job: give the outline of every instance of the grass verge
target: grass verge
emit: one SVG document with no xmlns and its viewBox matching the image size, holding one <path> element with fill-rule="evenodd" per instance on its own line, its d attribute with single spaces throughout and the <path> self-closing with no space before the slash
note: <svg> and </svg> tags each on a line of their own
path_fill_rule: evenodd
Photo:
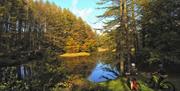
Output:
<svg viewBox="0 0 180 91">
<path fill-rule="evenodd" d="M 124 78 L 120 78 L 118 79 L 106 82 L 102 82 L 98 84 L 102 86 L 104 87 L 107 87 L 109 91 L 131 91 L 127 85 Z M 153 90 L 147 86 L 141 81 L 137 81 L 139 82 L 141 87 L 141 91 L 155 91 Z"/>
</svg>

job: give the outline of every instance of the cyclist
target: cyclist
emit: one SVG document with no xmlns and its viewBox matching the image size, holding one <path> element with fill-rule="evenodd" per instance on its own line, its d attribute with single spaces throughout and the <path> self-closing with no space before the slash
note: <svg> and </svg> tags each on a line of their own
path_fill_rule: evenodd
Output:
<svg viewBox="0 0 180 91">
<path fill-rule="evenodd" d="M 137 69 L 135 63 L 131 63 L 130 68 L 128 73 L 127 71 L 126 75 L 130 77 L 127 78 L 128 86 L 129 86 L 131 90 L 137 90 L 138 88 L 138 84 L 136 80 L 137 73 Z"/>
<path fill-rule="evenodd" d="M 137 69 L 135 65 L 135 63 L 131 63 L 131 67 L 130 72 L 131 75 L 130 86 L 131 89 L 137 89 L 137 83 L 136 79 L 137 73 Z"/>
<path fill-rule="evenodd" d="M 130 74 L 134 76 L 138 75 L 137 74 L 137 69 L 135 63 L 131 63 Z"/>
</svg>

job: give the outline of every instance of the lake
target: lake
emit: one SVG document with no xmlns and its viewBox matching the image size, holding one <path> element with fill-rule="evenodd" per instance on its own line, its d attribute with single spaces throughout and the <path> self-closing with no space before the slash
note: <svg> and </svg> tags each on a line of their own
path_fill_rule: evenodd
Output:
<svg viewBox="0 0 180 91">
<path fill-rule="evenodd" d="M 3 89 L 12 89 L 6 91 L 19 91 L 19 87 L 20 88 L 24 91 L 44 91 L 48 91 L 54 89 L 58 87 L 63 87 L 67 88 L 69 86 L 77 86 L 87 88 L 85 85 L 90 83 L 90 84 L 107 81 L 109 80 L 116 79 L 118 74 L 119 76 L 121 73 L 117 71 L 117 70 L 113 63 L 114 63 L 114 57 L 112 53 L 98 53 L 88 57 L 80 57 L 68 58 L 52 59 L 48 59 L 48 61 L 44 61 L 38 60 L 24 64 L 7 67 L 1 67 L 0 70 L 0 78 L 1 76 L 0 83 L 0 90 Z M 180 81 L 180 76 L 178 75 L 174 75 L 169 78 L 178 88 Z"/>
</svg>

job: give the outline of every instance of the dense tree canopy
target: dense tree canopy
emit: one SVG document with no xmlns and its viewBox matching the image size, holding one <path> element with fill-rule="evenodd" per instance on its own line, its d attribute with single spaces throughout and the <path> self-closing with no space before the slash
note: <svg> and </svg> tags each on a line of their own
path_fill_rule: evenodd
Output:
<svg viewBox="0 0 180 91">
<path fill-rule="evenodd" d="M 25 53 L 29 54 L 29 52 L 34 51 L 38 51 L 44 48 L 48 48 L 49 47 L 52 49 L 57 50 L 61 52 L 72 52 L 91 51 L 95 51 L 96 49 L 96 45 L 95 34 L 92 30 L 90 26 L 80 18 L 76 16 L 67 9 L 62 9 L 54 4 L 52 4 L 48 2 L 29 0 L 1 0 L 0 7 L 0 51 L 1 49 L 0 54 L 3 55 L 13 55 L 13 56 Z"/>
<path fill-rule="evenodd" d="M 112 36 L 115 36 L 116 50 L 117 59 L 124 60 L 131 60 L 131 49 L 135 47 L 135 55 L 136 59 L 145 61 L 149 60 L 149 62 L 159 61 L 162 60 L 171 61 L 175 61 L 179 60 L 179 42 L 180 37 L 179 32 L 179 22 L 180 18 L 179 11 L 180 10 L 179 5 L 179 0 L 137 0 L 139 1 L 131 0 L 100 0 L 99 4 L 103 7 L 100 8 L 107 10 L 104 14 L 99 16 L 101 18 L 105 20 L 106 24 L 105 28 L 112 33 L 115 29 L 116 33 Z"/>
<path fill-rule="evenodd" d="M 179 0 L 154 0 L 150 2 L 149 1 L 149 6 L 143 6 L 142 13 L 142 18 L 141 22 L 142 26 L 143 44 L 143 47 L 150 50 L 150 56 L 154 59 L 162 59 L 171 61 L 175 61 L 179 60 L 180 48 L 180 26 L 179 22 L 180 18 L 180 4 Z"/>
</svg>

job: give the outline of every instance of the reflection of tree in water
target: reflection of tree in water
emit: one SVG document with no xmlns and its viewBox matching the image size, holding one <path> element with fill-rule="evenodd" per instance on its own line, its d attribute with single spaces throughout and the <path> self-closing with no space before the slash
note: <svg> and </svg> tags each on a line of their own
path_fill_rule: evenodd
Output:
<svg viewBox="0 0 180 91">
<path fill-rule="evenodd" d="M 88 85 L 85 78 L 89 75 L 92 69 L 95 65 L 95 61 L 90 59 L 86 57 L 83 57 L 79 58 L 74 58 L 66 60 L 48 59 L 48 61 L 35 61 L 27 64 L 9 67 L 5 67 L 1 68 L 1 74 L 0 72 L 1 78 L 1 79 L 0 85 L 5 87 L 4 88 L 0 88 L 0 90 L 8 90 L 12 89 L 17 90 L 17 91 L 21 89 L 21 90 L 25 91 L 29 90 L 34 91 L 43 91 L 43 89 L 51 89 L 56 87 L 57 85 L 59 89 L 60 88 L 66 88 L 70 86 L 73 86 L 70 88 L 72 88 L 77 85 L 80 86 L 84 83 L 84 85 Z M 72 84 L 75 82 L 73 81 L 76 81 L 76 84 Z M 77 83 L 78 81 L 79 83 L 78 85 Z M 86 86 L 83 87 L 86 88 Z M 75 79 L 74 77 L 75 75 Z"/>
<path fill-rule="evenodd" d="M 1 70 L 0 76 L 1 74 L 0 84 L 1 88 L 0 86 L 0 90 L 6 91 L 13 90 L 18 90 L 22 89 L 20 90 L 30 89 L 26 86 L 28 86 L 26 82 L 25 81 L 27 80 L 26 76 L 28 75 L 27 71 L 28 73 L 28 69 L 26 69 L 26 66 L 22 67 L 23 69 L 20 71 L 25 73 L 20 73 L 19 69 L 20 65 L 19 67 L 2 67 Z"/>
<path fill-rule="evenodd" d="M 77 57 L 75 58 L 65 58 L 63 62 L 63 63 L 65 67 L 68 71 L 69 74 L 79 74 L 83 76 L 83 77 L 87 77 L 91 72 L 95 65 L 95 60 L 90 59 L 92 58 L 86 57 Z"/>
<path fill-rule="evenodd" d="M 96 57 L 80 57 L 78 58 L 70 58 L 59 60 L 52 58 L 48 58 L 48 61 L 40 61 L 36 60 L 36 61 L 21 65 L 14 66 L 8 67 L 2 67 L 0 70 L 0 77 L 1 75 L 0 82 L 0 90 L 4 91 L 5 90 L 9 91 L 10 90 L 14 89 L 16 91 L 22 90 L 23 91 L 43 91 L 43 89 L 48 90 L 50 90 L 57 87 L 58 88 L 72 88 L 70 89 L 77 88 L 82 90 L 86 90 L 91 88 L 89 87 L 92 86 L 86 79 L 91 72 L 94 67 L 95 67 L 96 61 L 97 60 Z M 98 87 L 94 86 L 90 89 L 99 89 L 97 88 L 105 89 L 102 87 Z"/>
<path fill-rule="evenodd" d="M 55 61 L 45 62 L 34 62 L 29 64 L 18 66 L 9 67 L 5 67 L 1 68 L 1 74 L 0 72 L 1 79 L 0 84 L 2 88 L 0 88 L 0 90 L 7 90 L 9 91 L 10 89 L 15 90 L 20 90 L 24 91 L 29 90 L 34 91 L 34 90 L 38 91 L 42 91 L 44 89 L 49 89 L 55 85 L 57 83 L 66 79 L 66 77 L 65 72 L 66 72 L 60 62 L 55 62 L 58 60 L 53 60 Z"/>
</svg>

